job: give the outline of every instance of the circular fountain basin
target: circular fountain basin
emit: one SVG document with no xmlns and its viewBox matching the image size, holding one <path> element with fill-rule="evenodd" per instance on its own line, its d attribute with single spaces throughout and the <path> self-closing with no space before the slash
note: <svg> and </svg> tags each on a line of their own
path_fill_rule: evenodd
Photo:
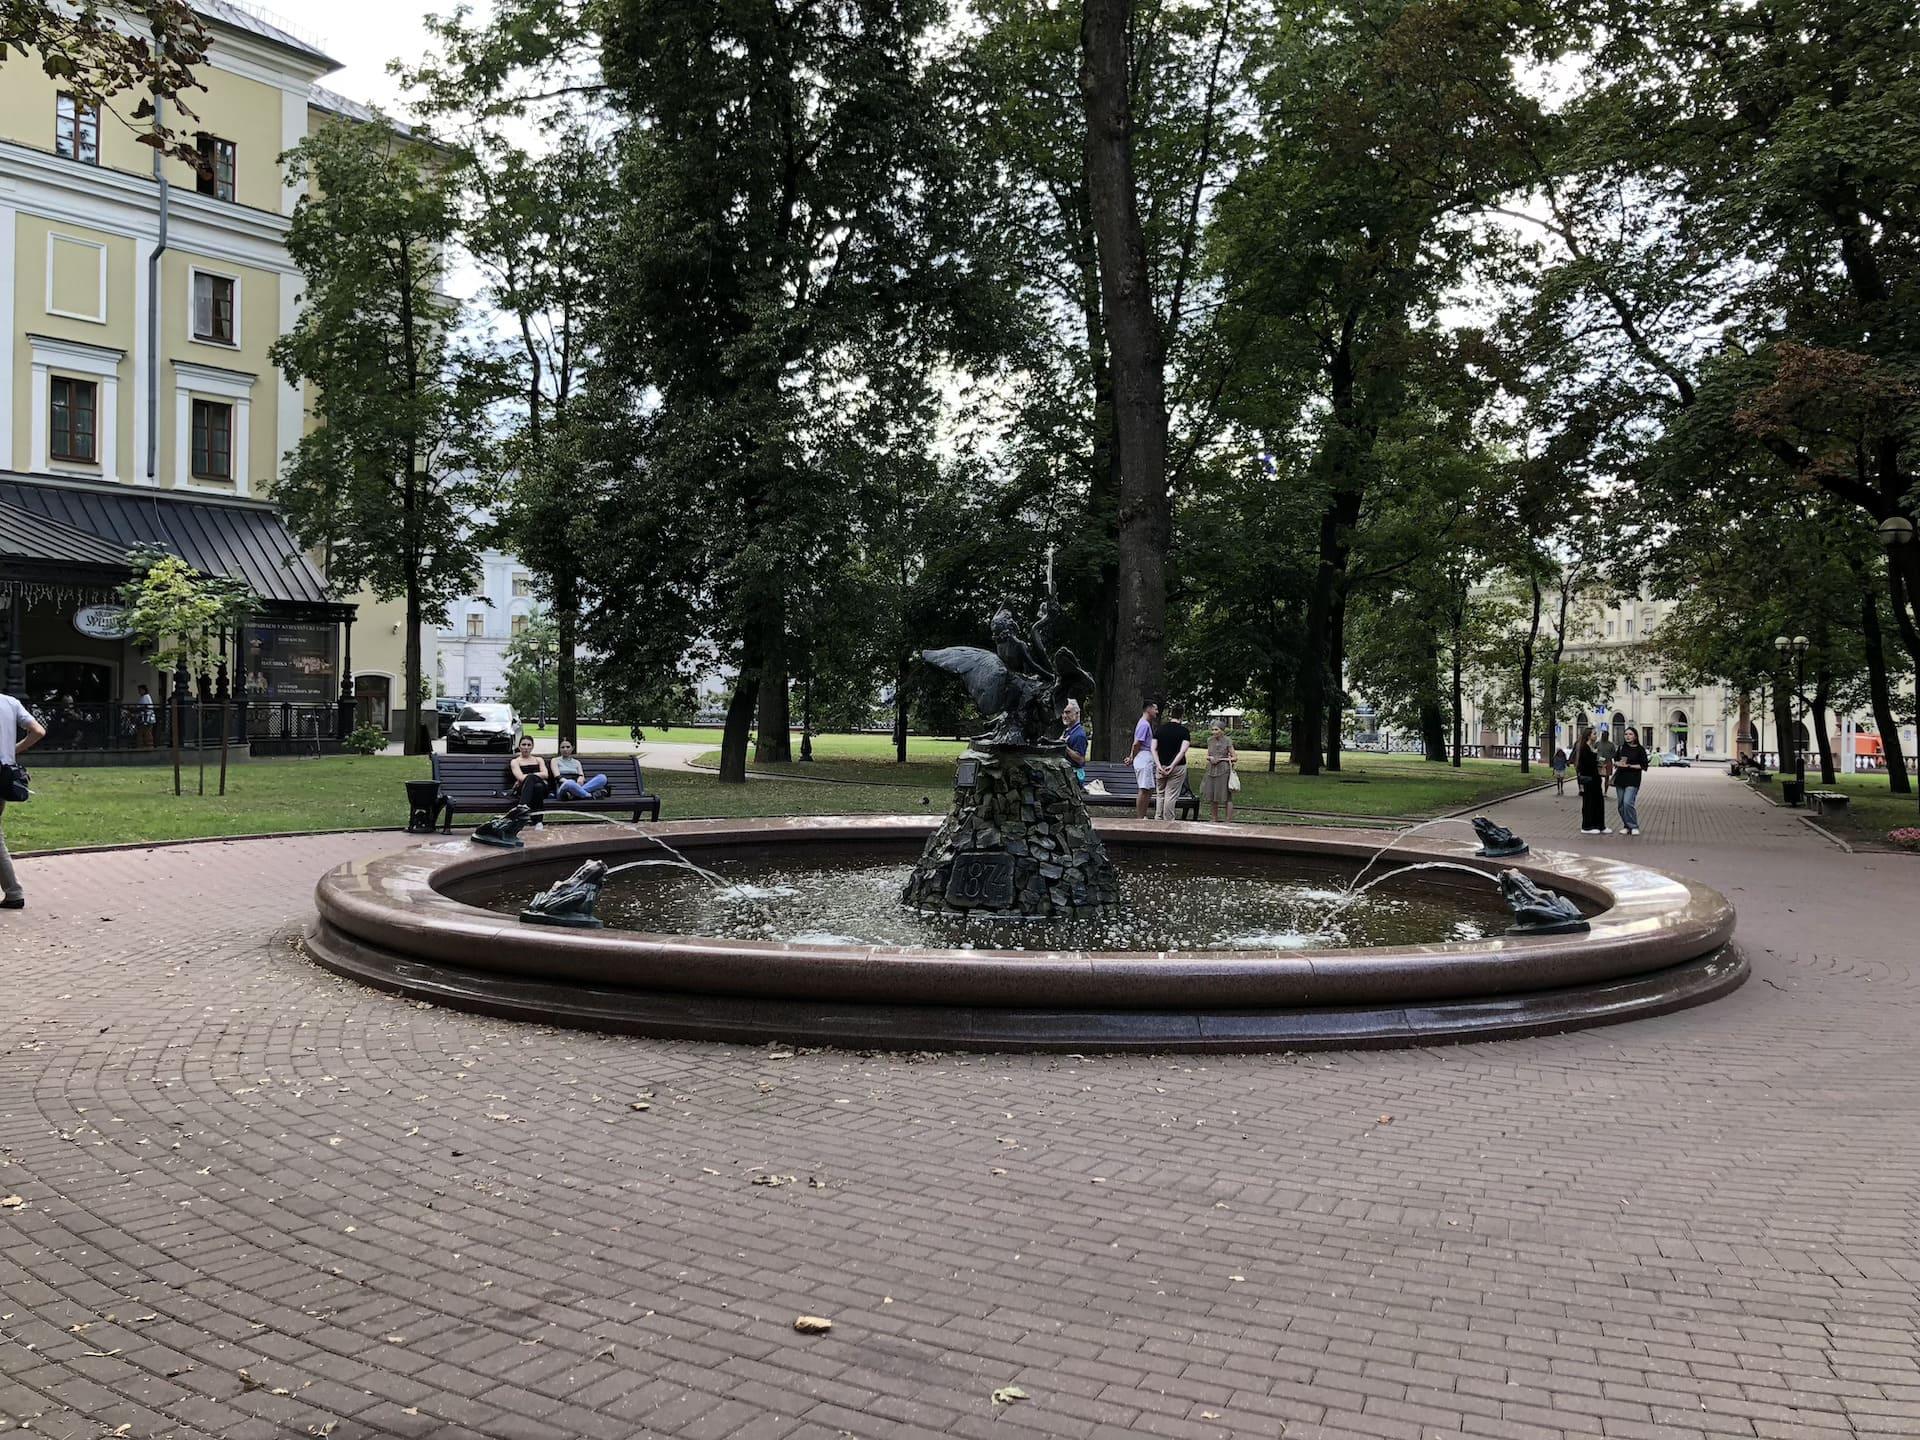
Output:
<svg viewBox="0 0 1920 1440">
<path fill-rule="evenodd" d="M 1425 835 L 1395 844 L 1369 874 L 1411 863 L 1442 861 L 1493 876 L 1510 867 L 1574 900 L 1590 920 L 1585 934 L 1531 935 L 1500 931 L 1401 945 L 1130 950 L 1045 949 L 1049 926 L 1037 923 L 1021 949 L 746 938 L 619 929 L 573 930 L 527 925 L 480 902 L 562 876 L 588 858 L 617 865 L 665 853 L 626 827 L 581 826 L 526 834 L 526 849 L 501 852 L 454 839 L 339 867 L 320 880 L 307 947 L 324 966 L 373 985 L 488 1014 L 666 1037 L 759 1042 L 773 1040 L 886 1048 L 1234 1050 L 1400 1045 L 1541 1033 L 1662 1013 L 1726 994 L 1746 979 L 1746 963 L 1730 945 L 1734 910 L 1720 894 L 1675 876 L 1603 858 L 1538 851 L 1516 861 L 1476 859 L 1473 844 Z M 730 860 L 830 867 L 849 856 L 912 859 L 934 827 L 924 816 L 684 821 L 646 827 L 693 862 L 725 872 Z M 1238 870 L 1336 865 L 1355 875 L 1391 833 L 1110 820 L 1098 826 L 1119 867 L 1166 856 Z M 1448 870 L 1419 881 L 1424 893 L 1461 895 L 1463 911 L 1485 916 L 1488 888 Z"/>
</svg>

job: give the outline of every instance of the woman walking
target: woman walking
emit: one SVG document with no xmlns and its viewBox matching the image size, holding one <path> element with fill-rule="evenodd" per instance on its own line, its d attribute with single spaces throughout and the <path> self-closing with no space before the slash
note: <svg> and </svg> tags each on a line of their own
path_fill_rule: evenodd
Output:
<svg viewBox="0 0 1920 1440">
<path fill-rule="evenodd" d="M 1586 834 L 1609 834 L 1605 822 L 1605 793 L 1600 759 L 1594 745 L 1593 731 L 1589 728 L 1583 731 L 1576 746 L 1574 765 L 1581 802 L 1581 833 Z"/>
<path fill-rule="evenodd" d="M 1554 778 L 1557 796 L 1563 796 L 1565 783 L 1569 767 L 1569 758 L 1564 747 L 1555 747 L 1551 762 L 1551 768 Z"/>
<path fill-rule="evenodd" d="M 1210 729 L 1207 751 L 1207 763 L 1203 784 L 1204 797 L 1211 807 L 1213 822 L 1221 822 L 1221 809 L 1224 804 L 1228 823 L 1233 820 L 1233 790 L 1234 768 L 1237 764 L 1237 753 L 1223 726 L 1215 722 Z"/>
<path fill-rule="evenodd" d="M 1619 815 L 1624 833 L 1636 836 L 1640 834 L 1637 799 L 1650 758 L 1641 743 L 1636 728 L 1628 727 L 1624 742 L 1616 753 L 1613 778 Z"/>
</svg>

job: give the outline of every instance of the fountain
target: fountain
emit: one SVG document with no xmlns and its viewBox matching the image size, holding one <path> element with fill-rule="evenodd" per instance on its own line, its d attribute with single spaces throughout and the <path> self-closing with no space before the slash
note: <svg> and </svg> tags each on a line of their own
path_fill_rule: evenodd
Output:
<svg viewBox="0 0 1920 1440">
<path fill-rule="evenodd" d="M 956 785 L 949 813 L 927 844 L 904 889 L 902 901 L 922 913 L 960 913 L 1045 920 L 1082 919 L 1111 913 L 1120 905 L 1120 887 L 1111 862 L 1089 818 L 1081 787 L 1059 736 L 1057 720 L 1075 682 L 1091 684 L 1070 649 L 1049 646 L 1049 611 L 1044 607 L 1031 644 L 1018 633 L 1010 605 L 1003 603 L 992 620 L 993 650 L 959 646 L 922 652 L 926 662 L 963 679 L 976 706 L 995 721 L 990 733 L 975 738 L 958 767 L 970 782 Z"/>
<path fill-rule="evenodd" d="M 1430 820 L 1396 833 L 1090 818 L 1055 725 L 1061 702 L 1088 681 L 1070 651 L 1054 644 L 1051 602 L 1025 636 L 1004 603 L 992 619 L 993 647 L 928 650 L 926 662 L 961 679 L 991 726 L 968 746 L 947 814 L 743 819 L 534 827 L 519 806 L 477 828 L 471 845 L 432 844 L 340 867 L 320 880 L 307 952 L 335 972 L 422 999 L 517 1018 L 668 1037 L 914 1048 L 1232 1050 L 1402 1045 L 1517 1036 L 1658 1014 L 1726 994 L 1746 978 L 1726 900 L 1691 881 L 1603 857 L 1541 852 L 1490 818 Z M 1473 831 L 1473 841 L 1432 834 L 1446 825 Z M 1370 874 L 1390 850 L 1402 864 Z"/>
</svg>

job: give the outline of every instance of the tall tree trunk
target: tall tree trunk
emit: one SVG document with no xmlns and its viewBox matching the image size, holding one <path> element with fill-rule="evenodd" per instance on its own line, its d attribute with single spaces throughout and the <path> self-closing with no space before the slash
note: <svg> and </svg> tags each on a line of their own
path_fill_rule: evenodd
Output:
<svg viewBox="0 0 1920 1440">
<path fill-rule="evenodd" d="M 1306 608 L 1298 692 L 1299 713 L 1292 739 L 1292 754 L 1303 775 L 1318 775 L 1325 744 L 1330 684 L 1328 669 L 1334 654 L 1334 623 L 1349 546 L 1347 537 L 1360 512 L 1361 495 L 1356 491 L 1342 490 L 1322 512 L 1318 544 L 1318 561 Z"/>
<path fill-rule="evenodd" d="M 1891 794 L 1909 794 L 1912 789 L 1896 719 L 1893 715 L 1891 693 L 1877 593 L 1871 588 L 1871 575 L 1861 577 L 1868 583 L 1862 594 L 1861 626 L 1867 665 L 1871 708 L 1881 740 Z"/>
<path fill-rule="evenodd" d="M 1278 736 L 1280 720 L 1279 709 L 1280 690 L 1278 669 L 1269 670 L 1267 690 L 1269 706 L 1268 713 L 1269 720 L 1268 771 L 1274 774 L 1277 770 Z"/>
<path fill-rule="evenodd" d="M 1346 592 L 1344 573 L 1337 586 L 1329 630 L 1329 662 L 1330 690 L 1325 743 L 1326 770 L 1336 773 L 1341 770 L 1344 679 Z"/>
<path fill-rule="evenodd" d="M 788 642 L 784 626 L 784 606 L 777 603 L 764 614 L 757 712 L 757 733 L 754 756 L 755 764 L 788 763 L 792 761 Z"/>
<path fill-rule="evenodd" d="M 1085 162 L 1114 393 L 1114 436 L 1119 465 L 1117 641 L 1110 702 L 1117 709 L 1159 696 L 1165 674 L 1166 557 L 1172 523 L 1166 473 L 1167 420 L 1163 342 L 1153 300 L 1134 169 L 1130 87 L 1130 0 L 1085 0 L 1081 33 L 1081 87 L 1087 120 Z"/>
<path fill-rule="evenodd" d="M 1795 699 L 1790 671 L 1784 673 L 1776 682 L 1774 696 L 1774 721 L 1776 728 L 1777 768 L 1783 775 L 1793 769 L 1798 752 L 1795 730 Z"/>
<path fill-rule="evenodd" d="M 913 664 L 913 656 L 903 654 L 893 671 L 893 764 L 902 765 L 907 764 L 907 668 Z"/>
<path fill-rule="evenodd" d="M 555 686 L 557 739 L 578 746 L 578 714 L 575 654 L 578 642 L 579 602 L 577 577 L 570 571 L 564 570 L 551 576 L 553 611 L 557 649 L 555 665 Z"/>
<path fill-rule="evenodd" d="M 1822 784 L 1830 787 L 1836 783 L 1836 769 L 1829 722 L 1828 705 L 1832 687 L 1832 674 L 1823 666 L 1817 674 L 1812 706 L 1814 736 L 1818 751 Z"/>
<path fill-rule="evenodd" d="M 1566 647 L 1567 617 L 1570 604 L 1571 587 L 1563 574 L 1558 584 L 1558 604 L 1553 653 L 1547 680 L 1544 721 L 1541 745 L 1542 763 L 1550 763 L 1556 748 L 1555 728 L 1560 719 L 1562 666 Z M 1569 734 L 1569 747 L 1575 737 Z"/>
<path fill-rule="evenodd" d="M 405 623 L 406 631 L 403 668 L 405 689 L 403 712 L 404 737 L 403 754 L 417 755 L 431 752 L 431 743 L 423 741 L 420 719 L 420 685 L 423 663 L 421 636 L 421 591 L 411 575 L 405 589 Z"/>
<path fill-rule="evenodd" d="M 1751 692 L 1743 688 L 1739 693 L 1738 702 L 1737 735 L 1732 749 L 1736 760 L 1743 760 L 1749 755 L 1754 747 L 1748 743 L 1752 725 L 1751 714 Z"/>
<path fill-rule="evenodd" d="M 756 637 L 750 637 L 743 646 L 742 661 L 724 723 L 719 779 L 723 783 L 745 783 L 748 746 L 752 731 L 760 682 L 760 660 Z"/>
<path fill-rule="evenodd" d="M 1531 612 L 1530 627 L 1523 645 L 1520 680 L 1521 706 L 1519 761 L 1521 773 L 1530 774 L 1534 710 L 1533 677 L 1535 651 L 1539 635 L 1543 596 L 1538 576 L 1530 576 Z"/>
<path fill-rule="evenodd" d="M 1437 637 L 1429 631 L 1425 644 L 1424 685 L 1425 692 L 1420 698 L 1419 715 L 1424 757 L 1428 762 L 1445 763 L 1448 759 L 1442 700 L 1439 688 L 1439 646 Z"/>
</svg>

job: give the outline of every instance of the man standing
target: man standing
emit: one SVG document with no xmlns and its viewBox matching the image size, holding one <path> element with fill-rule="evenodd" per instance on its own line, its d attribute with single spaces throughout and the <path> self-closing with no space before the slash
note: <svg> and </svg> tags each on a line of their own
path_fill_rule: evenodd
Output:
<svg viewBox="0 0 1920 1440">
<path fill-rule="evenodd" d="M 1157 777 L 1154 740 L 1155 726 L 1159 711 L 1156 703 L 1150 700 L 1145 703 L 1140 719 L 1136 726 L 1128 759 L 1136 778 L 1136 818 L 1147 818 L 1154 799 Z"/>
<path fill-rule="evenodd" d="M 1184 789 L 1187 770 L 1187 758 L 1191 743 L 1191 733 L 1184 723 L 1184 708 L 1175 704 L 1169 711 L 1169 719 L 1155 729 L 1155 746 L 1158 762 L 1156 776 L 1157 817 L 1162 820 L 1176 820 L 1178 800 Z"/>
<path fill-rule="evenodd" d="M 1629 727 L 1625 733 L 1625 739 L 1614 755 L 1614 787 L 1623 830 L 1630 835 L 1639 835 L 1637 797 L 1649 760 L 1648 753 L 1641 744 L 1636 729 Z"/>
<path fill-rule="evenodd" d="M 16 698 L 0 692 L 0 821 L 3 821 L 7 794 L 13 785 L 18 753 L 30 748 L 45 736 L 45 730 Z M 25 900 L 6 846 L 3 827 L 0 827 L 0 909 L 17 910 L 25 908 Z"/>
</svg>

